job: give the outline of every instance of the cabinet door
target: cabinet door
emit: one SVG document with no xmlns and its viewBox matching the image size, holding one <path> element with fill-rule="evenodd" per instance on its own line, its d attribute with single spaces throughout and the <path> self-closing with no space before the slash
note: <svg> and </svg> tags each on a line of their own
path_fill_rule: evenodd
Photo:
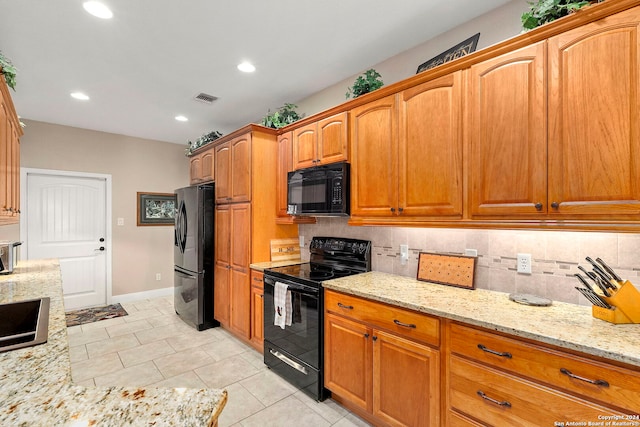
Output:
<svg viewBox="0 0 640 427">
<path fill-rule="evenodd" d="M 214 307 L 214 318 L 225 325 L 229 325 L 230 290 L 229 287 L 230 281 L 231 231 L 231 216 L 230 205 L 223 205 L 216 208 L 215 225 L 215 266 Z"/>
<path fill-rule="evenodd" d="M 214 169 L 215 175 L 215 195 L 216 203 L 227 203 L 231 201 L 231 180 L 230 182 L 231 174 L 231 157 L 230 142 L 226 142 L 215 147 L 215 165 Z"/>
<path fill-rule="evenodd" d="M 454 216 L 461 217 L 463 196 L 462 173 L 463 169 L 462 160 L 463 141 L 462 124 L 462 72 L 458 72 L 404 91 L 400 94 L 399 153 L 399 211 L 400 215 L 423 216 Z"/>
<path fill-rule="evenodd" d="M 550 139 L 549 144 L 549 202 L 553 203 L 551 213 L 573 215 L 602 215 L 615 216 L 640 214 L 640 130 L 639 126 L 640 96 L 640 54 L 639 41 L 640 8 L 635 8 L 549 39 L 550 82 L 549 101 Z"/>
<path fill-rule="evenodd" d="M 325 387 L 357 406 L 368 412 L 372 412 L 372 362 L 371 329 L 360 323 L 355 322 L 327 313 L 325 317 Z"/>
<path fill-rule="evenodd" d="M 539 215 L 547 212 L 547 176 L 545 66 L 545 42 L 541 42 L 470 67 L 469 100 L 470 106 L 470 153 L 469 176 L 471 217 L 498 215 L 516 216 L 521 215 Z"/>
<path fill-rule="evenodd" d="M 292 149 L 291 142 L 292 132 L 287 132 L 287 133 L 280 135 L 277 140 L 278 148 L 277 173 L 276 184 L 276 194 L 277 200 L 276 204 L 277 214 L 278 217 L 287 217 L 287 173 L 291 170 L 292 154 Z"/>
<path fill-rule="evenodd" d="M 263 316 L 264 311 L 263 302 L 263 290 L 260 288 L 255 286 L 251 286 L 251 341 L 256 349 L 263 353 L 264 321 Z"/>
<path fill-rule="evenodd" d="M 251 205 L 247 203 L 231 205 L 230 211 L 231 219 L 231 228 L 230 232 L 231 248 L 231 254 L 229 263 L 233 269 L 242 270 L 248 273 L 250 261 L 251 241 Z"/>
<path fill-rule="evenodd" d="M 225 326 L 229 326 L 230 318 L 230 268 L 226 265 L 215 263 L 215 269 L 214 302 L 214 318 Z"/>
<path fill-rule="evenodd" d="M 202 166 L 201 160 L 202 160 L 200 155 L 194 155 L 190 160 L 190 183 L 193 184 L 200 183 L 202 174 L 201 172 Z"/>
<path fill-rule="evenodd" d="M 397 125 L 396 98 L 392 95 L 355 108 L 350 112 L 352 152 L 351 157 L 351 216 L 388 216 L 393 215 L 397 212 L 398 164 L 398 148 Z"/>
<path fill-rule="evenodd" d="M 325 164 L 338 162 L 348 160 L 348 138 L 347 113 L 345 112 L 320 120 L 317 124 L 317 157 L 320 164 Z"/>
<path fill-rule="evenodd" d="M 421 426 L 439 426 L 439 374 L 440 370 L 439 351 L 427 347 L 378 330 L 373 329 L 373 414 L 392 425 Z"/>
<path fill-rule="evenodd" d="M 230 321 L 229 326 L 238 335 L 246 339 L 250 339 L 250 308 L 251 302 L 249 274 L 247 270 L 237 270 L 233 268 L 230 271 Z"/>
<path fill-rule="evenodd" d="M 233 331 L 246 339 L 250 339 L 250 307 L 251 303 L 250 286 L 250 271 L 249 267 L 250 261 L 250 239 L 251 211 L 249 203 L 243 203 L 230 205 L 231 225 L 230 239 L 231 243 L 230 276 L 230 326 Z"/>
<path fill-rule="evenodd" d="M 313 123 L 294 130 L 292 138 L 293 160 L 293 169 L 295 170 L 315 166 L 317 162 L 317 151 L 316 153 L 317 138 L 316 131 L 317 127 L 317 123 Z"/>
<path fill-rule="evenodd" d="M 250 133 L 231 140 L 231 198 L 233 202 L 243 202 L 251 200 L 251 134 Z"/>
<path fill-rule="evenodd" d="M 200 177 L 203 182 L 209 182 L 214 180 L 214 173 L 215 165 L 214 158 L 215 158 L 213 149 L 208 151 L 201 154 L 201 173 Z"/>
</svg>

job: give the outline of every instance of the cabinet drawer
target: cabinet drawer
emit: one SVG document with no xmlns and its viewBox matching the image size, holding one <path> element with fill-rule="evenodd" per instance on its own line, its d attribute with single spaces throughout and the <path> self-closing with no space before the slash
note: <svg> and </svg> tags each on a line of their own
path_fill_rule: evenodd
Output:
<svg viewBox="0 0 640 427">
<path fill-rule="evenodd" d="M 559 425 L 554 423 L 570 421 L 587 423 L 601 421 L 598 416 L 607 415 L 623 415 L 609 409 L 552 389 L 544 387 L 452 355 L 449 364 L 449 408 L 484 423 L 499 426 L 548 426 Z"/>
<path fill-rule="evenodd" d="M 325 309 L 329 311 L 374 325 L 392 332 L 398 335 L 433 345 L 438 347 L 440 342 L 439 325 L 439 320 L 433 317 L 397 307 L 327 290 L 325 290 Z"/>
<path fill-rule="evenodd" d="M 474 360 L 543 382 L 554 388 L 563 389 L 609 405 L 636 411 L 640 404 L 640 372 L 611 365 L 564 353 L 559 351 L 537 346 L 457 324 L 451 324 L 450 334 L 451 352 L 468 357 Z M 606 383 L 594 383 L 598 380 Z"/>
<path fill-rule="evenodd" d="M 251 277 L 250 281 L 252 287 L 256 287 L 262 289 L 264 289 L 264 285 L 263 280 L 264 276 L 263 272 L 251 269 Z"/>
</svg>

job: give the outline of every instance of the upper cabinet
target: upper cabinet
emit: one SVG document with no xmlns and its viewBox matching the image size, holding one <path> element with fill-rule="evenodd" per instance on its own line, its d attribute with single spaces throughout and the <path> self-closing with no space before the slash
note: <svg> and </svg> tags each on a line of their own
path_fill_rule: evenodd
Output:
<svg viewBox="0 0 640 427">
<path fill-rule="evenodd" d="M 463 144 L 462 114 L 463 110 L 462 72 L 457 72 L 355 108 L 351 111 L 352 169 L 352 217 L 391 217 L 401 221 L 418 217 L 447 217 L 460 218 L 462 214 L 463 198 L 462 162 Z"/>
<path fill-rule="evenodd" d="M 213 147 L 211 147 L 206 150 L 191 157 L 190 164 L 190 182 L 192 185 L 202 183 L 214 181 L 214 166 L 215 151 Z"/>
<path fill-rule="evenodd" d="M 471 216 L 496 215 L 529 215 L 547 212 L 547 181 L 546 68 L 545 57 L 546 41 L 535 44 L 472 66 L 470 72 L 468 95 L 470 114 L 469 136 L 470 148 L 469 176 Z"/>
<path fill-rule="evenodd" d="M 0 225 L 19 223 L 20 205 L 20 143 L 19 139 L 23 132 L 16 113 L 5 81 L 4 76 L 0 75 Z"/>
<path fill-rule="evenodd" d="M 251 201 L 251 134 L 250 132 L 218 145 L 215 148 L 215 164 L 216 204 L 242 202 Z"/>
<path fill-rule="evenodd" d="M 292 138 L 293 166 L 294 170 L 320 165 L 348 160 L 348 139 L 347 116 L 346 111 L 293 130 Z"/>
<path fill-rule="evenodd" d="M 550 80 L 549 85 L 549 195 L 550 211 L 557 216 L 625 217 L 631 214 L 637 220 L 640 213 L 640 53 L 639 42 L 640 8 L 636 7 L 549 39 Z"/>
</svg>

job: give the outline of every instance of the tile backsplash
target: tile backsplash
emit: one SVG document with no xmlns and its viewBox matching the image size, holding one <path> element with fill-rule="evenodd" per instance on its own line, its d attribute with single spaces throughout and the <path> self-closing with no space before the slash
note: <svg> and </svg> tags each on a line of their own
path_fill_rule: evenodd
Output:
<svg viewBox="0 0 640 427">
<path fill-rule="evenodd" d="M 372 258 L 372 270 L 416 278 L 419 252 L 431 252 L 461 254 L 467 249 L 475 249 L 478 253 L 475 280 L 475 287 L 510 293 L 527 293 L 542 296 L 553 300 L 584 305 L 590 304 L 574 287 L 580 284 L 573 275 L 580 272 L 577 267 L 581 265 L 591 271 L 589 263 L 585 261 L 585 256 L 600 257 L 624 277 L 640 288 L 640 234 L 514 230 L 443 229 L 435 228 L 371 227 L 351 227 L 345 218 L 328 218 L 318 217 L 316 225 L 299 225 L 299 234 L 305 237 L 305 248 L 301 249 L 303 259 L 309 259 L 309 240 L 315 236 L 344 237 L 371 240 L 373 245 Z M 516 273 L 516 257 L 519 252 L 532 254 L 532 275 Z M 401 244 L 409 244 L 409 260 L 406 265 L 401 265 L 399 252 Z"/>
</svg>

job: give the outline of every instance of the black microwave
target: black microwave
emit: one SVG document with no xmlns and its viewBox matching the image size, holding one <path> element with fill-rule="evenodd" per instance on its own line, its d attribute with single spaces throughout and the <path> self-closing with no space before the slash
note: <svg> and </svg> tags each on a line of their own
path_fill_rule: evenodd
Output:
<svg viewBox="0 0 640 427">
<path fill-rule="evenodd" d="M 293 171 L 288 173 L 287 205 L 287 213 L 291 215 L 324 216 L 350 216 L 350 195 L 349 164 L 345 162 L 340 162 Z"/>
</svg>

